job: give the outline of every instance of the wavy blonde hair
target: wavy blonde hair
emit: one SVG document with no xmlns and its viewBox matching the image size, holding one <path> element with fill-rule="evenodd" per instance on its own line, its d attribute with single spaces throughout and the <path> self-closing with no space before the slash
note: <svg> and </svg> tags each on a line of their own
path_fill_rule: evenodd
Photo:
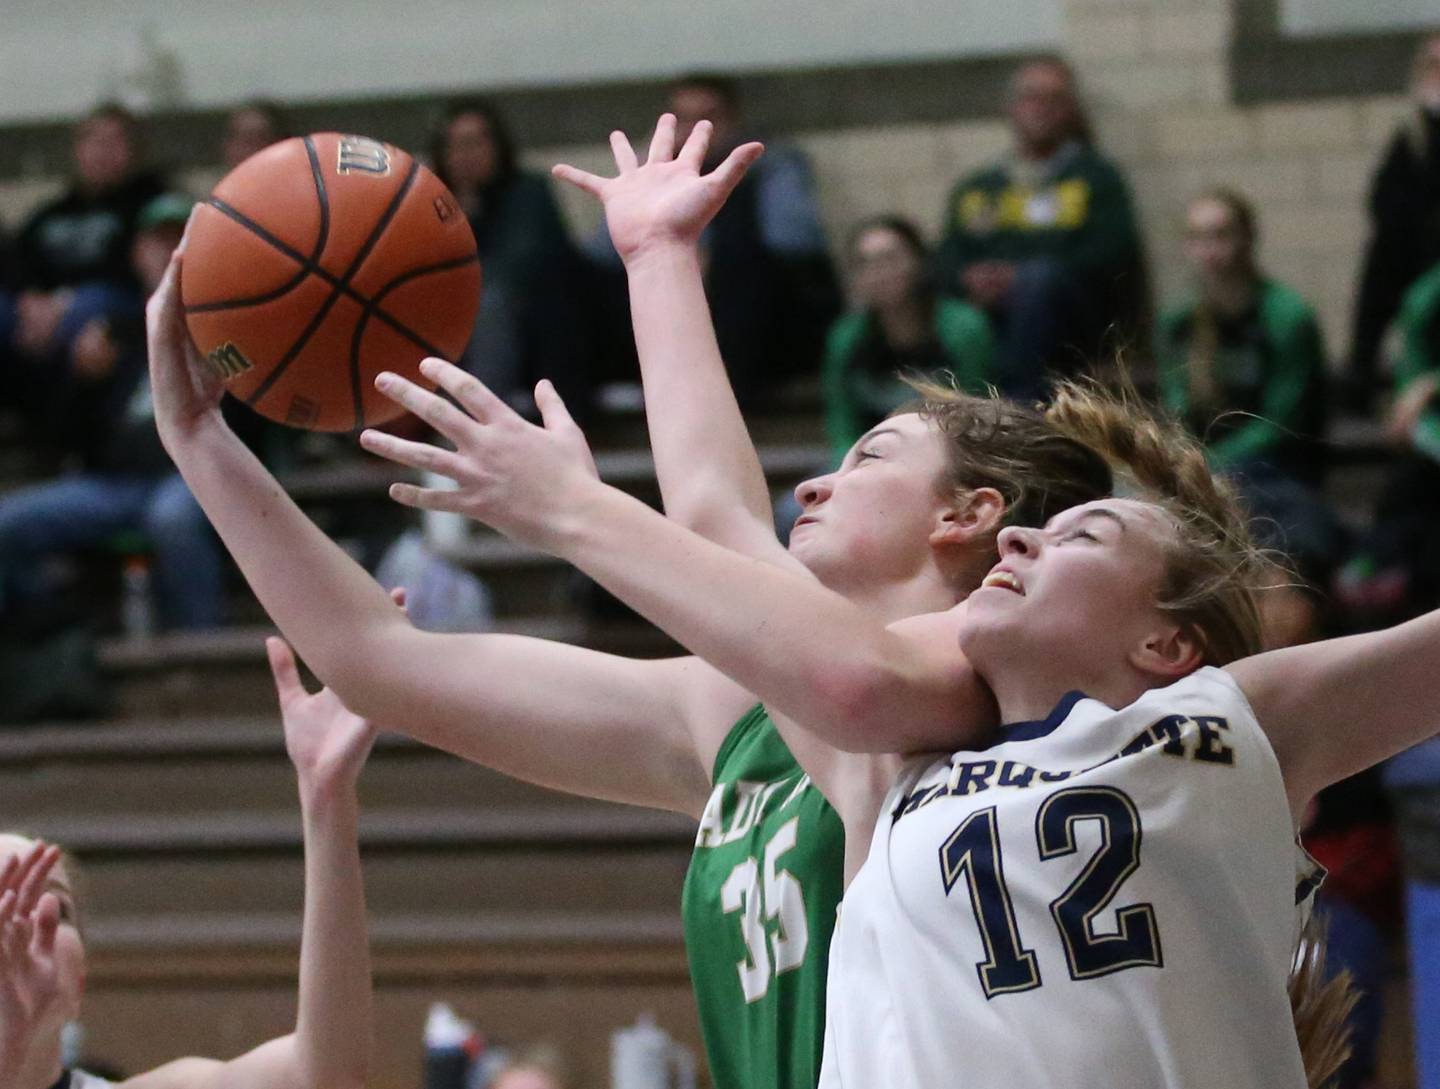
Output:
<svg viewBox="0 0 1440 1089">
<path fill-rule="evenodd" d="M 1182 624 L 1200 643 L 1205 664 L 1222 665 L 1261 650 L 1261 621 L 1256 596 L 1262 575 L 1274 570 L 1274 559 L 1255 545 L 1249 533 L 1247 514 L 1232 486 L 1211 473 L 1204 450 L 1179 424 L 1144 405 L 1128 385 L 1112 392 L 1094 380 L 1072 380 L 1058 384 L 1046 417 L 1058 430 L 1101 454 L 1111 465 L 1123 490 L 1163 508 L 1172 519 L 1177 533 L 1166 549 L 1164 574 L 1155 604 Z"/>
</svg>

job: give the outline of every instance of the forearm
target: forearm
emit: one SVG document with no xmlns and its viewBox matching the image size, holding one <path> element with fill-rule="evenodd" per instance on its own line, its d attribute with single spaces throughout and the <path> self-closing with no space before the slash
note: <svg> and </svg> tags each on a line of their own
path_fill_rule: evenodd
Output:
<svg viewBox="0 0 1440 1089">
<path fill-rule="evenodd" d="M 180 472 L 267 613 L 316 674 L 359 713 L 368 714 L 371 637 L 409 626 L 381 587 L 303 513 L 262 464 L 215 414 L 184 436 L 167 436 L 167 446 Z"/>
<path fill-rule="evenodd" d="M 905 752 L 937 747 L 976 720 L 978 706 L 989 707 L 952 640 L 943 657 L 922 652 L 915 642 L 889 630 L 872 614 L 809 577 L 739 555 L 677 525 L 625 494 L 596 484 L 554 527 L 546 547 L 580 568 L 691 651 L 834 747 L 850 751 Z"/>
<path fill-rule="evenodd" d="M 706 300 L 697 248 L 676 242 L 632 257 L 627 263 L 634 333 L 644 387 L 649 430 L 664 507 L 671 518 L 711 539 L 751 550 L 756 525 L 773 539 L 773 521 L 767 484 L 725 371 Z"/>
<path fill-rule="evenodd" d="M 358 805 L 353 784 L 319 785 L 302 781 L 300 790 L 304 823 L 306 885 L 295 1044 L 298 1084 L 305 1089 L 344 1089 L 363 1086 L 369 1069 L 373 1033 L 371 975 L 366 910 L 358 844 Z"/>
<path fill-rule="evenodd" d="M 1440 659 L 1440 611 L 1434 611 L 1392 628 L 1268 652 L 1228 666 L 1244 691 L 1275 749 L 1291 795 L 1306 798 L 1334 782 L 1365 769 L 1433 735 L 1440 729 L 1440 690 L 1434 682 Z"/>
</svg>

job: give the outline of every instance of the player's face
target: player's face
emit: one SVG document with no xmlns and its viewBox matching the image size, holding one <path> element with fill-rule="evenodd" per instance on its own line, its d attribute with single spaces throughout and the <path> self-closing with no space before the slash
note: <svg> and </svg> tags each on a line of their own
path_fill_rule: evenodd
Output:
<svg viewBox="0 0 1440 1089">
<path fill-rule="evenodd" d="M 944 439 L 934 425 L 913 413 L 887 418 L 856 442 L 835 472 L 800 483 L 795 494 L 803 509 L 790 534 L 789 550 L 827 585 L 838 590 L 902 580 L 916 574 L 931 559 L 931 538 L 949 505 L 938 484 L 946 467 Z"/>
<path fill-rule="evenodd" d="M 1202 281 L 1220 279 L 1248 268 L 1248 241 L 1231 208 L 1225 202 L 1209 199 L 1200 199 L 1192 202 L 1187 212 L 1184 248 L 1188 260 Z"/>
<path fill-rule="evenodd" d="M 961 647 L 980 672 L 990 679 L 1009 662 L 1034 669 L 1037 663 L 1084 678 L 1118 665 L 1165 619 L 1155 603 L 1164 570 L 1166 545 L 1175 533 L 1168 515 L 1149 503 L 1107 498 L 1063 511 L 1042 529 L 1007 527 L 998 536 L 999 561 L 968 599 L 966 620 L 961 632 Z"/>
<path fill-rule="evenodd" d="M 1012 86 L 1009 111 L 1012 125 L 1022 146 L 1040 153 L 1047 153 L 1057 147 L 1070 136 L 1076 125 L 1077 104 L 1071 79 L 1064 70 L 1052 64 L 1039 63 L 1026 66 L 1017 75 Z"/>
<path fill-rule="evenodd" d="M 60 909 L 60 924 L 57 930 L 55 946 L 61 1009 L 65 1020 L 78 1020 L 86 973 L 84 947 L 77 925 L 78 919 L 74 890 L 62 860 L 54 868 L 48 876 L 45 891 L 56 895 Z M 19 836 L 0 834 L 0 866 L 10 858 L 22 856 L 32 848 L 33 841 Z"/>
<path fill-rule="evenodd" d="M 464 113 L 454 118 L 447 128 L 445 146 L 445 170 L 454 187 L 483 186 L 493 178 L 498 168 L 498 156 L 494 136 L 486 118 L 478 113 Z"/>
<path fill-rule="evenodd" d="M 94 117 L 83 122 L 77 132 L 74 144 L 74 154 L 78 175 L 84 185 L 95 191 L 108 189 L 124 181 L 132 168 L 134 152 L 128 128 L 121 120 L 111 117 Z"/>
<path fill-rule="evenodd" d="M 901 235 L 886 227 L 877 226 L 866 230 L 856 239 L 851 258 L 854 293 L 861 307 L 882 309 L 902 304 L 913 296 L 918 286 L 922 272 L 921 258 Z"/>
</svg>

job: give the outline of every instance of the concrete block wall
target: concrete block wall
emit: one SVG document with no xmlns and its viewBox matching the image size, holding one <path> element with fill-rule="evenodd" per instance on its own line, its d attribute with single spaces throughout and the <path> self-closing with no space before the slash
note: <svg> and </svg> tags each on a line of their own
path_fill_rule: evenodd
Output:
<svg viewBox="0 0 1440 1089">
<path fill-rule="evenodd" d="M 1301 291 L 1319 309 L 1332 356 L 1337 362 L 1348 347 L 1351 312 L 1368 225 L 1365 206 L 1371 175 L 1407 105 L 1400 96 L 1362 96 L 1241 106 L 1233 100 L 1228 59 L 1234 0 L 1065 0 L 1063 51 L 1077 68 L 1102 147 L 1120 163 L 1130 181 L 1143 225 L 1158 299 L 1165 300 L 1184 288 L 1185 274 L 1180 250 L 1184 201 L 1190 196 L 1215 184 L 1234 187 L 1256 203 L 1261 225 L 1261 258 L 1265 268 Z M 815 163 L 824 215 L 836 247 L 857 218 L 892 210 L 911 217 L 933 236 L 939 229 L 946 194 L 959 176 L 1001 154 L 1009 143 L 1005 123 L 1001 119 L 943 124 L 916 124 L 793 134 Z M 608 151 L 601 145 L 534 149 L 528 159 L 540 168 L 566 156 L 594 170 L 608 167 Z M 589 229 L 598 216 L 587 197 L 564 198 L 578 228 Z"/>
<path fill-rule="evenodd" d="M 1364 204 L 1371 174 L 1406 105 L 1403 97 L 1366 95 L 1237 106 L 1230 82 L 1229 50 L 1236 0 L 1065 0 L 1061 50 L 1076 66 L 1101 145 L 1127 172 L 1142 220 L 1157 294 L 1162 301 L 1182 288 L 1181 218 L 1186 198 L 1209 185 L 1230 185 L 1254 200 L 1261 218 L 1261 259 L 1268 271 L 1299 289 L 1319 309 L 1334 358 L 1346 351 L 1358 268 L 1368 229 Z M 784 133 L 813 157 L 824 215 L 836 247 L 856 220 L 879 212 L 898 212 L 916 220 L 932 237 L 939 229 L 946 194 L 959 176 L 1001 154 L 1009 142 L 1003 118 L 842 128 Z M 604 131 L 592 143 L 531 147 L 524 158 L 538 170 L 562 160 L 599 172 L 611 169 Z M 0 184 L 0 220 L 14 226 L 39 199 L 57 186 L 53 179 L 26 179 Z M 588 233 L 598 221 L 599 208 L 585 195 L 565 190 L 560 198 L 578 233 Z M 197 168 L 185 177 L 199 193 L 214 171 Z"/>
</svg>

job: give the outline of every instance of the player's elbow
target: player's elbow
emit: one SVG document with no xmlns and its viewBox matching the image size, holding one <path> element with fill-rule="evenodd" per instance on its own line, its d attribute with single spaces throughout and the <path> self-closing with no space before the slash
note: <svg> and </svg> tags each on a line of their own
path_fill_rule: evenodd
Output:
<svg viewBox="0 0 1440 1089">
<path fill-rule="evenodd" d="M 818 697 L 817 717 L 824 723 L 827 741 L 843 751 L 862 753 L 896 751 L 889 738 L 894 724 L 895 698 L 901 686 L 893 671 L 878 663 L 862 662 L 833 662 L 817 670 L 812 682 L 812 690 Z"/>
<path fill-rule="evenodd" d="M 410 696 L 405 663 L 410 656 L 405 653 L 405 643 L 421 634 L 401 616 L 373 628 L 352 633 L 336 632 L 328 647 L 309 664 L 320 681 L 332 689 L 351 712 L 373 721 L 395 721 L 395 714 L 404 708 Z"/>
<path fill-rule="evenodd" d="M 831 732 L 828 741 L 843 751 L 855 753 L 909 753 L 979 746 L 987 743 L 999 716 L 991 694 L 983 682 L 969 670 L 930 675 L 901 663 L 880 660 L 839 664 L 816 684 L 824 694 Z"/>
</svg>

